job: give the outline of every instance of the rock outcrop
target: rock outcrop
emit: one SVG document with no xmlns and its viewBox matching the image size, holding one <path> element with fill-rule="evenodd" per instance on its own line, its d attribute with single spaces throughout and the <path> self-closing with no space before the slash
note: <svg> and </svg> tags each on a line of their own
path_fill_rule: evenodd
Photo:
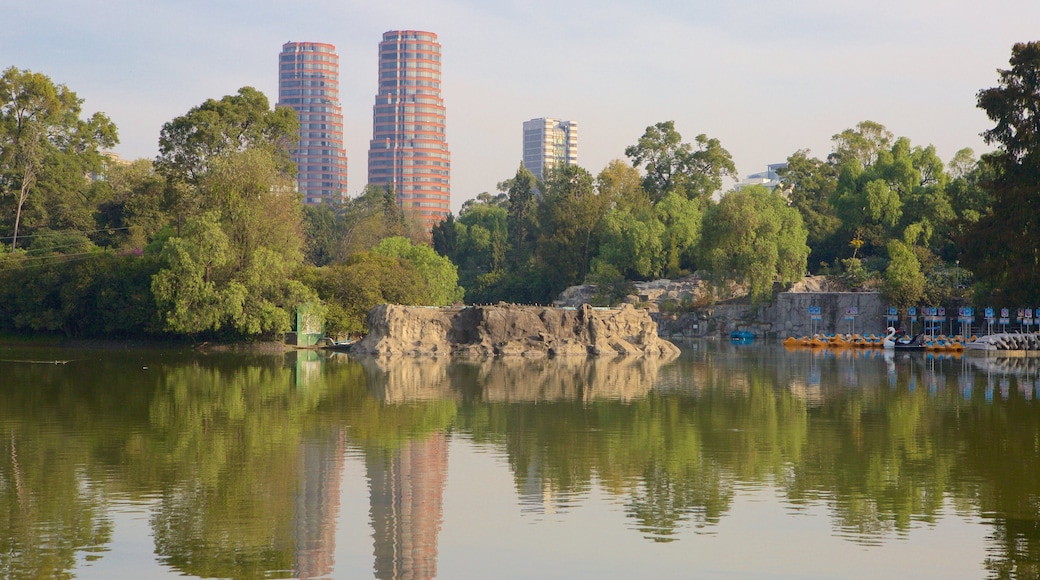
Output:
<svg viewBox="0 0 1040 580">
<path fill-rule="evenodd" d="M 368 335 L 350 350 L 354 354 L 385 356 L 398 355 L 484 357 L 507 356 L 541 357 L 548 356 L 605 356 L 675 357 L 679 348 L 658 336 L 656 324 L 646 311 L 623 305 L 619 308 L 594 308 L 586 304 L 574 309 L 500 304 L 496 306 L 452 308 L 436 308 L 384 305 L 375 306 L 368 314 Z"/>
</svg>

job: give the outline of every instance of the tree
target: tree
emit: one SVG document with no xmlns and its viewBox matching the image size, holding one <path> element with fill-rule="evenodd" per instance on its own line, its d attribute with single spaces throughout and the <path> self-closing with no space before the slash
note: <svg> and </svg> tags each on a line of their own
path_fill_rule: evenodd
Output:
<svg viewBox="0 0 1040 580">
<path fill-rule="evenodd" d="M 686 198 L 673 192 L 665 196 L 654 208 L 654 215 L 663 227 L 661 234 L 661 246 L 663 253 L 663 275 L 667 277 L 679 277 L 693 269 L 693 257 L 696 246 L 700 239 L 703 214 L 697 201 Z"/>
<path fill-rule="evenodd" d="M 605 217 L 602 224 L 600 250 L 597 258 L 593 260 L 593 270 L 603 273 L 603 268 L 596 263 L 608 264 L 619 274 L 628 279 L 648 279 L 657 277 L 662 272 L 664 255 L 661 244 L 664 237 L 664 225 L 650 211 L 635 215 L 629 207 L 613 208 Z"/>
<path fill-rule="evenodd" d="M 536 209 L 538 201 L 535 195 L 535 176 L 521 164 L 515 175 L 510 181 L 508 187 L 508 237 L 510 244 L 510 261 L 516 266 L 527 263 L 533 252 L 535 235 L 537 227 L 536 216 Z"/>
<path fill-rule="evenodd" d="M 999 86 L 979 91 L 976 103 L 996 125 L 982 134 L 987 143 L 997 146 L 997 150 L 984 156 L 982 162 L 992 174 L 982 185 L 992 196 L 992 210 L 983 216 L 961 237 L 962 261 L 975 275 L 999 304 L 1029 304 L 1040 300 L 1040 197 L 1036 188 L 1040 179 L 1040 50 L 1040 42 L 1017 43 L 1012 47 L 1011 69 L 999 70 Z"/>
<path fill-rule="evenodd" d="M 637 169 L 619 159 L 614 159 L 596 176 L 596 188 L 600 195 L 605 195 L 614 202 L 615 207 L 628 208 L 637 213 L 641 212 L 650 208 L 652 204 L 649 196 L 642 185 L 642 180 Z"/>
<path fill-rule="evenodd" d="M 297 305 L 315 300 L 316 295 L 291 277 L 303 261 L 303 223 L 300 199 L 293 186 L 294 171 L 287 151 L 296 136 L 285 134 L 296 127 L 295 114 L 266 110 L 267 98 L 249 87 L 219 101 L 210 100 L 164 126 L 157 166 L 170 182 L 192 192 L 188 204 L 176 202 L 175 213 L 184 235 L 169 239 L 162 253 L 164 265 L 153 282 L 156 301 L 169 330 L 191 334 L 230 331 L 243 335 L 269 335 L 290 329 L 290 313 Z"/>
<path fill-rule="evenodd" d="M 760 186 L 752 186 L 726 194 L 717 205 L 711 205 L 705 215 L 700 251 L 703 266 L 711 271 L 716 280 L 734 280 L 748 284 L 752 299 L 758 301 L 770 297 L 774 281 L 793 283 L 804 275 L 809 248 L 806 245 L 807 234 L 798 211 L 788 206 L 781 197 Z"/>
<path fill-rule="evenodd" d="M 416 266 L 408 260 L 370 252 L 359 252 L 352 255 L 344 262 L 320 268 L 308 268 L 303 275 L 303 281 L 317 292 L 318 296 L 327 303 L 326 333 L 332 336 L 364 334 L 367 330 L 367 312 L 377 304 L 422 304 L 430 295 L 429 284 Z"/>
<path fill-rule="evenodd" d="M 831 200 L 837 186 L 837 170 L 833 165 L 809 156 L 809 151 L 800 150 L 788 157 L 786 166 L 777 171 L 792 207 L 799 211 L 808 233 L 807 242 L 811 250 L 810 257 L 810 265 L 825 265 L 834 262 L 841 253 L 843 244 L 838 234 L 842 223 Z"/>
<path fill-rule="evenodd" d="M 112 189 L 108 199 L 96 206 L 96 223 L 98 230 L 107 230 L 92 236 L 99 245 L 139 249 L 144 248 L 152 237 L 168 223 L 169 215 L 163 210 L 165 189 L 163 179 L 154 172 L 151 161 L 147 159 L 140 159 L 128 164 L 108 164 L 103 183 Z"/>
<path fill-rule="evenodd" d="M 539 208 L 538 260 L 544 271 L 554 294 L 569 286 L 583 282 L 588 273 L 592 251 L 593 233 L 610 207 L 612 201 L 605 195 L 596 194 L 593 176 L 586 170 L 578 166 L 560 164 L 548 171 L 545 180 L 545 193 Z"/>
<path fill-rule="evenodd" d="M 72 184 L 77 191 L 85 187 L 85 176 L 88 171 L 101 171 L 101 149 L 114 146 L 118 141 L 116 128 L 104 114 L 96 113 L 88 119 L 80 119 L 82 99 L 64 85 L 55 85 L 46 75 L 10 67 L 0 77 L 0 194 L 13 194 L 15 203 L 12 242 L 12 249 L 16 248 L 24 205 L 38 184 L 45 166 L 61 164 L 72 171 L 64 173 L 76 182 Z M 59 194 L 68 196 L 71 192 L 63 188 Z M 50 176 L 56 176 L 58 172 L 52 171 Z"/>
<path fill-rule="evenodd" d="M 721 189 L 725 177 L 737 178 L 737 172 L 729 152 L 723 148 L 718 140 L 700 133 L 695 139 L 697 150 L 690 143 L 683 143 L 681 136 L 674 126 L 674 121 L 666 121 L 647 127 L 645 133 L 636 144 L 626 148 L 625 155 L 631 159 L 634 167 L 644 166 L 646 172 L 642 185 L 654 203 L 661 200 L 669 193 L 675 191 L 689 198 L 704 202 Z"/>
<path fill-rule="evenodd" d="M 884 276 L 884 293 L 895 306 L 906 307 L 916 305 L 923 294 L 925 287 L 925 277 L 921 270 L 920 263 L 909 244 L 896 240 L 891 240 L 888 245 L 889 263 Z"/>
<path fill-rule="evenodd" d="M 856 161 L 863 167 L 874 164 L 880 152 L 889 148 L 893 139 L 893 135 L 889 130 L 879 123 L 870 120 L 859 122 L 854 129 L 847 129 L 840 133 L 833 136 L 834 149 L 827 159 L 834 165 L 838 166 L 851 161 Z"/>
<path fill-rule="evenodd" d="M 597 277 L 612 280 L 619 278 L 644 279 L 658 276 L 663 268 L 662 242 L 665 228 L 655 213 L 649 197 L 643 188 L 641 178 L 637 170 L 621 160 L 613 160 L 597 175 L 597 190 L 615 201 L 601 222 L 598 234 L 600 242 L 598 256 L 593 260 L 592 269 L 597 272 Z"/>
<path fill-rule="evenodd" d="M 414 245 L 406 238 L 398 236 L 384 239 L 373 248 L 373 253 L 390 257 L 403 259 L 411 263 L 425 280 L 428 286 L 428 292 L 416 303 L 422 305 L 445 306 L 461 300 L 463 296 L 463 289 L 458 286 L 458 275 L 456 266 L 448 259 L 436 253 L 431 247 L 424 245 Z"/>
<path fill-rule="evenodd" d="M 458 264 L 458 231 L 456 227 L 456 220 L 454 214 L 449 213 L 445 218 L 433 226 L 431 233 L 431 242 L 434 249 L 437 253 L 449 259 L 454 263 Z"/>
<path fill-rule="evenodd" d="M 170 208 L 179 228 L 190 215 L 196 214 L 208 195 L 204 179 L 217 160 L 250 149 L 264 149 L 269 153 L 278 173 L 294 179 L 296 170 L 289 155 L 298 140 L 299 124 L 296 112 L 288 107 L 270 108 L 268 99 L 263 93 L 251 87 L 243 87 L 234 95 L 227 95 L 218 101 L 210 99 L 164 125 L 159 136 L 159 154 L 154 162 L 157 172 L 168 180 Z"/>
</svg>

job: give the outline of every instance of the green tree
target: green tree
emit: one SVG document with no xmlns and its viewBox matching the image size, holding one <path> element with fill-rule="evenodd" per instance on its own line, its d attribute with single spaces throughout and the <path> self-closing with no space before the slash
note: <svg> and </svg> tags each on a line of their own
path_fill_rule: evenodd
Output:
<svg viewBox="0 0 1040 580">
<path fill-rule="evenodd" d="M 342 222 L 337 215 L 336 209 L 332 203 L 324 203 L 317 205 L 305 205 L 303 209 L 303 226 L 305 237 L 304 253 L 307 263 L 317 266 L 324 266 L 330 264 L 336 255 L 338 248 Z"/>
<path fill-rule="evenodd" d="M 243 335 L 269 335 L 290 329 L 290 312 L 298 305 L 316 299 L 313 293 L 291 277 L 303 261 L 303 220 L 300 200 L 293 187 L 294 168 L 288 154 L 299 126 L 291 109 L 269 110 L 265 95 L 248 87 L 218 101 L 210 100 L 163 126 L 156 166 L 171 186 L 191 194 L 174 202 L 174 216 L 185 235 L 169 239 L 162 253 L 164 265 L 152 285 L 163 318 L 171 331 L 190 334 L 230 331 Z"/>
<path fill-rule="evenodd" d="M 96 223 L 99 231 L 94 237 L 96 243 L 103 246 L 137 249 L 143 249 L 152 237 L 168 224 L 169 216 L 164 210 L 165 185 L 163 180 L 154 170 L 149 159 L 140 159 L 128 164 L 109 163 L 106 168 L 104 183 L 111 188 L 110 197 L 96 206 Z"/>
<path fill-rule="evenodd" d="M 320 268 L 307 268 L 302 276 L 304 283 L 315 290 L 320 298 L 326 303 L 326 333 L 332 336 L 357 336 L 367 333 L 367 312 L 377 304 L 421 304 L 429 295 L 429 284 L 414 264 L 407 260 L 369 252 L 360 252 L 354 254 L 344 262 Z"/>
<path fill-rule="evenodd" d="M 381 240 L 373 249 L 373 253 L 408 261 L 414 266 L 426 282 L 428 293 L 415 304 L 435 306 L 445 306 L 461 300 L 464 292 L 458 285 L 458 275 L 456 266 L 448 259 L 438 254 L 428 245 L 414 245 L 407 238 L 396 236 Z"/>
<path fill-rule="evenodd" d="M 1040 181 L 1040 53 L 1040 41 L 1013 45 L 1009 69 L 999 71 L 999 86 L 979 91 L 977 99 L 978 105 L 996 125 L 982 134 L 986 142 L 997 146 L 997 150 L 983 157 L 983 162 L 992 174 L 982 186 L 992 195 L 992 210 L 981 217 L 961 238 L 962 262 L 976 274 L 984 289 L 1000 304 L 1028 304 L 1040 300 L 1040 200 L 1036 185 Z"/>
<path fill-rule="evenodd" d="M 694 139 L 698 147 L 682 142 L 682 137 L 675 128 L 673 120 L 647 127 L 644 134 L 636 144 L 626 148 L 625 155 L 631 159 L 633 166 L 646 168 L 642 186 L 655 203 L 673 191 L 692 199 L 704 202 L 721 189 L 725 177 L 737 178 L 737 172 L 729 152 L 723 148 L 718 140 L 701 134 Z"/>
<path fill-rule="evenodd" d="M 434 225 L 431 230 L 431 242 L 433 247 L 437 253 L 449 259 L 454 263 L 458 264 L 458 231 L 456 227 L 456 220 L 454 214 L 449 213 L 446 218 Z"/>
<path fill-rule="evenodd" d="M 535 176 L 528 170 L 521 164 L 514 177 L 508 183 L 508 237 L 510 244 L 510 261 L 516 266 L 525 265 L 530 259 L 534 250 L 535 237 L 537 232 L 536 209 L 538 201 L 535 195 Z"/>
<path fill-rule="evenodd" d="M 770 298 L 774 281 L 790 284 L 804 276 L 808 251 L 806 244 L 807 234 L 798 211 L 788 206 L 781 197 L 760 186 L 751 186 L 726 194 L 717 205 L 710 206 L 705 214 L 700 253 L 703 264 L 717 280 L 734 280 L 747 284 L 753 300 L 757 301 Z"/>
<path fill-rule="evenodd" d="M 925 277 L 921 270 L 920 264 L 910 245 L 898 240 L 891 240 L 888 245 L 889 263 L 884 276 L 884 293 L 891 303 L 900 307 L 906 307 L 916 305 L 924 293 L 925 285 Z"/>
<path fill-rule="evenodd" d="M 218 100 L 210 99 L 164 125 L 159 136 L 159 154 L 155 161 L 156 171 L 168 180 L 168 204 L 179 228 L 189 217 L 198 213 L 209 196 L 205 179 L 217 160 L 248 150 L 263 149 L 269 154 L 277 172 L 290 178 L 295 178 L 295 168 L 289 155 L 298 140 L 299 123 L 295 111 L 288 107 L 271 109 L 267 97 L 261 92 L 251 87 L 243 87 L 234 95 L 228 95 Z"/>
<path fill-rule="evenodd" d="M 831 200 L 837 186 L 837 171 L 835 166 L 815 158 L 810 158 L 808 150 L 800 150 L 788 157 L 786 166 L 778 171 L 791 205 L 799 211 L 808 233 L 807 242 L 811 250 L 809 261 L 811 267 L 830 264 L 842 254 L 844 244 L 839 235 L 842 223 Z"/>
<path fill-rule="evenodd" d="M 96 113 L 88 119 L 80 119 L 82 100 L 64 84 L 55 85 L 47 75 L 10 67 L 0 77 L 0 194 L 13 199 L 12 249 L 16 248 L 24 207 L 32 192 L 40 186 L 48 185 L 52 193 L 67 203 L 76 203 L 73 192 L 84 194 L 87 186 L 86 176 L 88 172 L 101 171 L 102 163 L 101 149 L 114 146 L 118 141 L 116 126 L 102 113 Z M 41 219 L 37 226 L 50 225 Z"/>
<path fill-rule="evenodd" d="M 688 199 L 673 192 L 665 196 L 654 208 L 654 215 L 663 227 L 661 234 L 661 246 L 663 253 L 663 275 L 667 277 L 680 277 L 694 268 L 693 258 L 696 246 L 700 239 L 703 214 L 697 201 Z"/>
<path fill-rule="evenodd" d="M 874 164 L 882 151 L 886 150 L 891 146 L 893 134 L 881 124 L 876 122 L 867 120 L 859 123 L 855 128 L 847 129 L 831 137 L 835 148 L 827 159 L 835 166 L 840 166 L 848 162 L 855 161 L 864 167 Z"/>
<path fill-rule="evenodd" d="M 539 208 L 538 260 L 545 273 L 545 279 L 550 281 L 551 294 L 556 294 L 571 285 L 582 283 L 588 273 L 592 253 L 593 233 L 610 207 L 612 200 L 596 192 L 592 175 L 584 169 L 575 165 L 558 165 L 549 171 L 545 180 L 545 193 Z"/>
<path fill-rule="evenodd" d="M 619 274 L 629 279 L 648 279 L 658 276 L 663 270 L 665 253 L 662 248 L 662 241 L 666 238 L 664 226 L 651 210 L 636 213 L 633 209 L 626 207 L 615 207 L 604 217 L 601 229 L 601 241 L 598 255 L 594 262 L 594 269 L 604 274 L 602 266 L 596 267 L 595 263 L 608 264 Z M 608 275 L 610 279 L 616 276 Z"/>
</svg>

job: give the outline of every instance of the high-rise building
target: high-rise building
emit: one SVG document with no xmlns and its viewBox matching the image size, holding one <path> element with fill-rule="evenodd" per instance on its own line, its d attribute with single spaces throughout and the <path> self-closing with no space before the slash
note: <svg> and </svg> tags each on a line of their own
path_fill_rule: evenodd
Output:
<svg viewBox="0 0 1040 580">
<path fill-rule="evenodd" d="M 300 124 L 300 141 L 292 156 L 298 168 L 298 188 L 307 204 L 316 204 L 342 199 L 347 195 L 348 163 L 344 147 L 344 128 L 342 110 L 339 100 L 339 58 L 332 44 L 312 42 L 289 42 L 283 45 L 279 58 L 279 89 L 278 106 L 291 107 L 297 112 Z"/>
<path fill-rule="evenodd" d="M 445 109 L 441 93 L 441 46 L 435 33 L 416 31 L 389 31 L 384 33 L 379 48 L 379 84 L 374 106 L 373 135 L 369 148 L 368 183 L 381 186 L 392 185 L 398 202 L 405 212 L 419 215 L 430 229 L 450 212 L 450 156 L 445 131 Z"/>
<path fill-rule="evenodd" d="M 573 165 L 577 164 L 578 142 L 578 128 L 576 122 L 547 118 L 538 118 L 523 122 L 523 165 L 540 180 L 544 179 L 546 170 L 558 164 Z"/>
</svg>

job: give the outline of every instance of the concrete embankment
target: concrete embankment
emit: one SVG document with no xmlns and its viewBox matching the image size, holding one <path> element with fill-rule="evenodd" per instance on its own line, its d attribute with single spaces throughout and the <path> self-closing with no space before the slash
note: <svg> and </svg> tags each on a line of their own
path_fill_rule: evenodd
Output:
<svg viewBox="0 0 1040 580">
<path fill-rule="evenodd" d="M 726 336 L 735 330 L 747 330 L 759 337 L 780 338 L 806 336 L 815 332 L 836 333 L 872 333 L 883 334 L 886 327 L 886 305 L 878 292 L 786 292 L 777 294 L 773 302 L 759 306 L 735 304 L 724 304 L 687 313 L 655 313 L 662 337 L 687 337 Z M 809 306 L 819 308 L 819 320 L 813 321 L 809 312 Z"/>
</svg>

